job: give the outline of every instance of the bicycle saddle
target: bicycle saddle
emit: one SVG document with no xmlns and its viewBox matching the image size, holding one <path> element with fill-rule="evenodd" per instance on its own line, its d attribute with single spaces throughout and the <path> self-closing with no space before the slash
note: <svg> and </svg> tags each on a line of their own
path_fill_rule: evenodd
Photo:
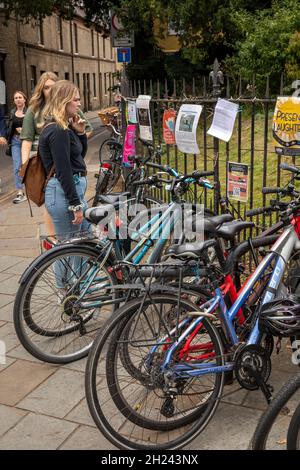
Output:
<svg viewBox="0 0 300 470">
<path fill-rule="evenodd" d="M 97 224 L 107 217 L 110 218 L 113 214 L 115 211 L 115 209 L 119 208 L 120 203 L 118 202 L 117 202 L 113 204 L 108 204 L 100 206 L 89 208 L 85 211 L 84 216 L 86 219 L 94 224 Z"/>
<path fill-rule="evenodd" d="M 227 222 L 231 222 L 233 220 L 233 216 L 230 214 L 223 214 L 219 215 L 210 217 L 211 216 L 207 217 L 204 218 L 210 222 L 210 223 L 216 227 L 222 224 Z"/>
<path fill-rule="evenodd" d="M 128 192 L 121 192 L 115 193 L 108 195 L 100 195 L 98 199 L 99 202 L 106 204 L 114 204 L 119 201 L 120 198 L 126 198 L 130 196 L 131 194 L 131 193 L 127 191 Z"/>
<path fill-rule="evenodd" d="M 207 249 L 216 245 L 216 241 L 213 239 L 211 240 L 207 240 L 202 242 L 194 243 L 187 243 L 179 245 L 172 245 L 166 250 L 166 254 L 173 257 L 184 258 L 199 258 L 203 252 L 207 250 Z"/>
<path fill-rule="evenodd" d="M 221 226 L 222 227 L 216 229 L 216 236 L 220 237 L 226 240 L 233 240 L 236 234 L 237 234 L 243 230 L 254 226 L 255 225 L 253 222 L 243 221 L 234 221 L 231 223 L 225 224 Z"/>
</svg>

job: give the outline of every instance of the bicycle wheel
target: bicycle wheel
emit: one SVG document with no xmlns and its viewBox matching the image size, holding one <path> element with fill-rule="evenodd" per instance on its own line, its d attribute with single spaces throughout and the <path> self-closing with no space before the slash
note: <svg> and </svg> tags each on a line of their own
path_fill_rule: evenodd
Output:
<svg viewBox="0 0 300 470">
<path fill-rule="evenodd" d="M 287 450 L 300 450 L 300 404 L 299 404 L 296 409 L 293 415 L 288 429 L 287 438 Z"/>
<path fill-rule="evenodd" d="M 122 173 L 122 145 L 114 140 L 112 139 L 106 139 L 101 145 L 99 151 L 99 157 L 100 165 L 106 164 L 110 166 L 109 171 L 110 169 L 109 177 L 106 188 L 107 193 L 111 192 L 117 184 Z"/>
<path fill-rule="evenodd" d="M 169 346 L 175 339 L 172 329 L 174 319 L 173 315 L 178 307 L 178 298 L 168 295 L 153 295 L 151 299 L 143 304 L 142 313 L 138 312 L 142 300 L 136 299 L 123 306 L 106 325 L 95 341 L 88 358 L 86 373 L 86 393 L 88 405 L 92 416 L 99 429 L 113 444 L 122 449 L 177 449 L 187 444 L 203 430 L 215 412 L 221 396 L 223 385 L 223 374 L 213 374 L 202 376 L 174 378 L 173 385 L 173 396 L 167 392 L 165 379 L 160 372 L 160 366 Z M 201 327 L 191 342 L 187 352 L 179 346 L 174 361 L 182 361 L 198 364 L 213 360 L 215 364 L 222 365 L 222 345 L 218 334 L 214 326 L 204 319 Z M 195 305 L 183 299 L 180 303 L 180 317 L 195 309 Z M 130 354 L 130 367 L 128 371 L 124 366 L 124 344 L 127 344 L 126 354 Z M 159 306 L 160 315 L 152 305 Z M 163 345 L 157 346 L 159 342 L 164 337 Z M 134 365 L 134 371 L 130 368 Z"/>
<path fill-rule="evenodd" d="M 102 266 L 98 259 L 99 251 L 86 246 L 61 246 L 51 250 L 36 263 L 27 274 L 26 281 L 21 283 L 16 296 L 14 307 L 14 323 L 17 335 L 21 343 L 30 354 L 43 361 L 60 364 L 72 362 L 87 355 L 97 331 L 114 310 L 112 302 L 115 298 L 111 286 L 117 283 L 114 274 L 109 272 L 108 264 Z M 105 300 L 109 305 L 101 305 Z M 87 286 L 87 279 L 91 280 Z"/>
<path fill-rule="evenodd" d="M 291 377 L 288 381 L 280 390 L 271 402 L 265 413 L 261 417 L 253 435 L 251 446 L 253 450 L 262 450 L 266 449 L 268 439 L 270 435 L 275 422 L 277 418 L 282 410 L 293 396 L 300 388 L 300 374 Z M 290 440 L 290 445 L 296 441 Z M 296 436 L 296 440 L 298 439 L 299 444 L 299 436 Z M 295 434 L 293 434 L 294 439 Z"/>
</svg>

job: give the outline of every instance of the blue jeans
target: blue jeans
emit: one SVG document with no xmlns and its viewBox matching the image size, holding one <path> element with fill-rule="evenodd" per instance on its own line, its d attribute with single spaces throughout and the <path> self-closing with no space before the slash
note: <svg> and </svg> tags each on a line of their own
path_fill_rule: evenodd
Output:
<svg viewBox="0 0 300 470">
<path fill-rule="evenodd" d="M 22 179 L 19 175 L 19 171 L 21 166 L 22 161 L 21 156 L 21 140 L 20 140 L 19 136 L 13 136 L 11 142 L 11 150 L 13 162 L 14 175 L 15 181 L 15 186 L 17 190 L 22 190 L 23 188 Z"/>
<path fill-rule="evenodd" d="M 73 213 L 68 210 L 69 202 L 66 198 L 65 194 L 59 180 L 53 177 L 49 181 L 46 187 L 45 194 L 45 206 L 53 221 L 55 228 L 56 235 L 61 239 L 65 239 L 70 238 L 80 231 L 89 231 L 90 225 L 85 219 L 81 225 L 75 225 L 71 222 L 74 218 Z M 60 261 L 55 262 L 54 267 L 57 288 L 69 288 L 73 281 L 77 278 L 80 267 L 81 260 L 77 257 L 70 257 L 67 259 L 65 258 Z M 76 186 L 76 190 L 79 197 L 80 201 L 84 203 L 84 211 L 87 207 L 87 203 L 84 196 L 87 186 L 87 182 L 85 176 L 78 179 Z"/>
</svg>

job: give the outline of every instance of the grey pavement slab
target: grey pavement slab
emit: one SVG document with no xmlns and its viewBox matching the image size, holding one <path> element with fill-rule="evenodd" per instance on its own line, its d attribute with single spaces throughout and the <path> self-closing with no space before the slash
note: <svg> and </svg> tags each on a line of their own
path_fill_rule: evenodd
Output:
<svg viewBox="0 0 300 470">
<path fill-rule="evenodd" d="M 60 369 L 55 372 L 51 377 L 33 391 L 20 402 L 18 406 L 23 409 L 27 409 L 35 412 L 49 415 L 61 418 L 65 417 L 83 398 L 85 396 L 84 387 L 84 374 L 75 371 Z"/>
<path fill-rule="evenodd" d="M 33 356 L 28 352 L 25 350 L 23 346 L 18 343 L 18 344 L 15 348 L 11 349 L 8 353 L 8 357 L 12 358 L 13 359 L 20 359 L 25 360 L 29 362 L 35 362 L 33 363 L 43 364 L 43 362 Z"/>
<path fill-rule="evenodd" d="M 190 449 L 207 449 L 214 450 L 221 449 L 228 450 L 233 449 L 237 450 L 247 449 L 261 413 L 260 411 L 251 409 L 242 408 L 242 407 L 229 404 L 221 403 L 218 408 L 217 411 L 212 420 L 207 427 L 190 445 L 185 448 Z"/>
<path fill-rule="evenodd" d="M 13 274 L 18 276 L 18 280 L 25 270 L 29 265 L 31 261 L 30 259 L 26 258 L 20 258 L 20 259 L 17 264 L 14 265 L 7 268 L 4 272 L 5 273 Z"/>
<path fill-rule="evenodd" d="M 13 406 L 20 402 L 23 398 L 31 392 L 51 375 L 55 372 L 55 368 L 51 365 L 30 363 L 26 361 L 17 360 L 0 374 L 0 403 L 3 404 Z"/>
<path fill-rule="evenodd" d="M 18 289 L 19 285 L 18 280 L 19 280 L 19 276 L 8 274 L 9 277 L 4 280 L 0 283 L 0 294 L 2 294 L 15 295 Z M 1 273 L 1 275 L 6 275 L 3 273 Z"/>
<path fill-rule="evenodd" d="M 3 405 L 0 405 L 0 424 L 1 422 L 0 431 L 0 436 L 1 436 L 6 433 L 9 429 L 13 427 L 25 416 L 26 416 L 27 412 Z"/>
<path fill-rule="evenodd" d="M 14 302 L 11 301 L 11 302 L 1 307 L 0 308 L 0 320 L 2 321 L 9 322 L 13 322 L 13 314 Z M 0 301 L 3 296 L 1 294 L 0 296 Z M 13 300 L 14 298 L 12 295 L 10 299 Z M 4 296 L 7 297 L 9 296 Z"/>
<path fill-rule="evenodd" d="M 1 272 L 3 273 L 0 272 L 0 284 L 1 286 L 1 283 L 7 280 L 8 280 L 13 277 L 13 274 L 5 272 Z"/>
<path fill-rule="evenodd" d="M 60 447 L 59 450 L 70 450 L 74 449 L 83 450 L 112 450 L 116 449 L 97 429 L 86 426 L 80 426 L 72 433 Z"/>
<path fill-rule="evenodd" d="M 76 428 L 77 424 L 51 417 L 30 413 L 25 418 L 20 421 L 1 438 L 0 439 L 0 449 L 29 450 L 39 450 L 47 449 L 52 450 L 57 449 Z"/>
<path fill-rule="evenodd" d="M 7 305 L 14 301 L 15 296 L 14 295 L 10 295 L 0 294 L 0 312 L 2 308 Z"/>
<path fill-rule="evenodd" d="M 6 351 L 8 352 L 15 347 L 20 344 L 15 332 L 14 328 L 13 323 L 5 323 L 0 329 L 0 340 L 4 341 L 6 346 Z"/>
<path fill-rule="evenodd" d="M 80 401 L 80 403 L 65 416 L 65 419 L 67 419 L 71 421 L 74 421 L 78 423 L 94 427 L 96 426 L 92 418 L 88 409 L 87 403 L 85 397 L 84 399 Z"/>
<path fill-rule="evenodd" d="M 5 359 L 5 363 L 0 363 L 0 374 L 8 367 L 13 364 L 16 360 L 17 359 L 11 358 L 10 357 L 6 355 Z"/>
<path fill-rule="evenodd" d="M 0 272 L 4 271 L 11 267 L 17 265 L 20 261 L 21 263 L 22 259 L 21 257 L 13 256 L 1 255 L 0 258 Z"/>
<path fill-rule="evenodd" d="M 29 238 L 36 237 L 37 235 L 37 227 L 35 223 L 34 225 L 27 223 L 29 224 L 21 224 L 16 228 L 16 227 L 15 225 L 1 225 L 0 228 L 0 239 L 9 239 L 16 238 L 16 235 L 17 235 L 21 236 L 22 240 L 24 238 Z M 19 230 L 16 234 L 16 229 Z"/>
</svg>

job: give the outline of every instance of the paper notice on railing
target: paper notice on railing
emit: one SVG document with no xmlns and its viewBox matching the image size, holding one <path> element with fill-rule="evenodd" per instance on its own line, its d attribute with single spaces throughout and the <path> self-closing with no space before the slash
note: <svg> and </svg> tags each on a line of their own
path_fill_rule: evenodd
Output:
<svg viewBox="0 0 300 470">
<path fill-rule="evenodd" d="M 153 141 L 152 127 L 151 123 L 150 106 L 151 96 L 147 95 L 139 95 L 136 101 L 137 114 L 138 118 L 140 135 L 140 138 L 149 141 Z"/>
<path fill-rule="evenodd" d="M 202 109 L 202 105 L 183 104 L 180 108 L 176 122 L 175 133 L 176 142 L 178 150 L 184 153 L 195 154 L 199 154 L 200 152 L 197 142 L 197 129 L 198 123 Z"/>
<path fill-rule="evenodd" d="M 207 133 L 213 136 L 226 142 L 228 142 L 231 138 L 235 121 L 239 106 L 239 105 L 223 99 L 219 99 L 216 105 L 212 124 L 210 128 Z"/>
<path fill-rule="evenodd" d="M 137 123 L 136 110 L 136 104 L 134 101 L 130 100 L 129 99 L 127 103 L 128 109 L 128 122 L 132 124 L 136 124 Z"/>
</svg>

